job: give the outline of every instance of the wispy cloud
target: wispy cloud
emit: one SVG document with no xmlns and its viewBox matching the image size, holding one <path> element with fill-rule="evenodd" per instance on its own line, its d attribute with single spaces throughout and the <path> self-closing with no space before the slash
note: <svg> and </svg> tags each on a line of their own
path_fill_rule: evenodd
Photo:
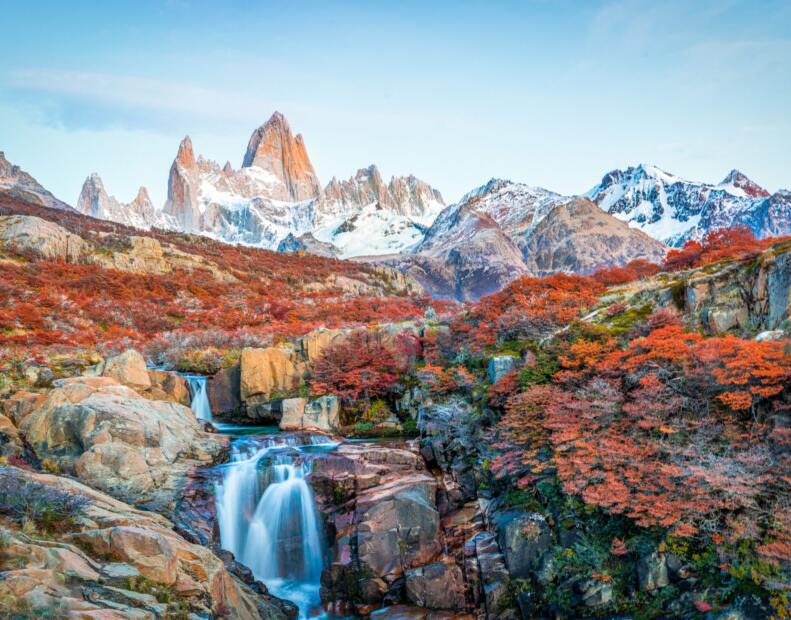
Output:
<svg viewBox="0 0 791 620">
<path fill-rule="evenodd" d="M 40 111 L 49 116 L 51 121 L 68 126 L 100 126 L 111 125 L 124 126 L 144 124 L 150 128 L 151 122 L 169 122 L 176 118 L 200 119 L 236 123 L 242 119 L 259 118 L 276 106 L 266 98 L 251 96 L 227 90 L 212 89 L 171 80 L 162 80 L 136 76 L 78 71 L 65 71 L 45 69 L 26 69 L 10 72 L 4 80 L 6 92 L 39 105 Z"/>
</svg>

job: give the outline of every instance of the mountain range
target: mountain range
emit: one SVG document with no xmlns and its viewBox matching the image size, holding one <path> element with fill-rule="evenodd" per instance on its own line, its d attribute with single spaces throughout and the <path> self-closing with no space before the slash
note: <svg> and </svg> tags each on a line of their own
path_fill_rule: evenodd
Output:
<svg viewBox="0 0 791 620">
<path fill-rule="evenodd" d="M 470 300 L 497 289 L 519 275 L 545 275 L 559 271 L 586 273 L 639 258 L 660 261 L 669 247 L 702 237 L 710 230 L 738 225 L 748 226 L 758 237 L 791 234 L 791 192 L 785 189 L 771 194 L 735 169 L 716 185 L 685 180 L 648 164 L 608 172 L 594 188 L 578 196 L 567 196 L 546 189 L 495 178 L 465 195 L 459 202 L 447 206 L 438 190 L 412 175 L 393 177 L 386 183 L 375 164 L 360 169 L 346 181 L 333 178 L 323 187 L 309 158 L 303 137 L 293 133 L 286 118 L 278 112 L 251 134 L 239 169 L 195 154 L 190 137 L 182 139 L 169 173 L 166 204 L 158 209 L 143 186 L 132 201 L 124 204 L 108 192 L 98 174 L 91 174 L 85 181 L 75 208 L 83 214 L 145 229 L 157 228 L 205 235 L 218 240 L 285 252 L 303 252 L 389 265 L 411 274 L 433 295 Z M 0 192 L 16 194 L 44 206 L 70 209 L 0 153 Z"/>
</svg>

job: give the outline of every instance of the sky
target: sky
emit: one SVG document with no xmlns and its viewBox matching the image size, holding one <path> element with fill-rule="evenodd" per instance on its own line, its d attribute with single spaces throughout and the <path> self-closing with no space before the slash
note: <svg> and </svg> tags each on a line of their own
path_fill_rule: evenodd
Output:
<svg viewBox="0 0 791 620">
<path fill-rule="evenodd" d="M 507 178 L 573 195 L 589 190 L 610 170 L 645 162 L 692 180 L 718 182 L 734 167 L 771 191 L 791 187 L 791 3 L 787 0 L 578 0 L 370 2 L 139 0 L 133 3 L 0 0 L 4 25 L 0 53 L 0 149 L 64 201 L 75 204 L 83 181 L 92 172 L 100 173 L 110 194 L 131 201 L 140 185 L 147 185 L 156 204 L 164 203 L 168 171 L 183 135 L 190 135 L 197 154 L 239 166 L 250 134 L 277 109 L 286 115 L 295 133 L 302 133 L 321 182 L 352 176 L 356 170 L 376 162 L 384 176 L 414 174 L 435 186 L 449 203 L 492 177 Z"/>
</svg>

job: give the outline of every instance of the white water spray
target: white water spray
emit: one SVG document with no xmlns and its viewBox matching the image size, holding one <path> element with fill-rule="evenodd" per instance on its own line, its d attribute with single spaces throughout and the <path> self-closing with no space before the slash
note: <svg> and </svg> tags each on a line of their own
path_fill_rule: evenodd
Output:
<svg viewBox="0 0 791 620">
<path fill-rule="evenodd" d="M 237 441 L 232 453 L 232 461 L 224 467 L 224 477 L 217 487 L 217 512 L 222 546 L 233 553 L 237 560 L 251 569 L 256 578 L 264 582 L 273 594 L 291 600 L 299 606 L 301 618 L 320 613 L 319 580 L 324 564 L 324 548 L 320 522 L 310 487 L 305 478 L 310 470 L 310 462 L 303 451 L 310 446 L 336 446 L 323 436 L 285 435 Z"/>
</svg>

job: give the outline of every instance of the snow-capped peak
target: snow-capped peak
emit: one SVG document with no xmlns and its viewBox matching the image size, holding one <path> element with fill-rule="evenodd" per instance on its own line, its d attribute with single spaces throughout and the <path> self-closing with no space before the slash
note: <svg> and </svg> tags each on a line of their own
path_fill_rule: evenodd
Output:
<svg viewBox="0 0 791 620">
<path fill-rule="evenodd" d="M 770 195 L 769 192 L 754 182 L 737 169 L 733 169 L 716 187 L 722 189 L 735 196 L 766 197 Z"/>
</svg>

